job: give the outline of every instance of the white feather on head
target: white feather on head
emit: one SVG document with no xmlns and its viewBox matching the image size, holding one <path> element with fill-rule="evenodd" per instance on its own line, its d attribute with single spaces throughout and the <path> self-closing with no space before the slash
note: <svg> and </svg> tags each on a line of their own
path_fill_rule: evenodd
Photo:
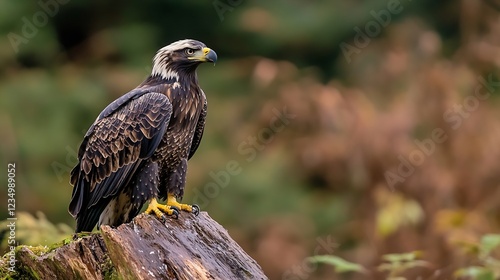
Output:
<svg viewBox="0 0 500 280">
<path fill-rule="evenodd" d="M 151 75 L 153 76 L 158 75 L 167 80 L 172 79 L 179 80 L 179 76 L 177 72 L 171 69 L 168 69 L 169 55 L 174 52 L 182 49 L 189 48 L 197 48 L 205 46 L 204 44 L 198 41 L 190 39 L 184 39 L 172 43 L 162 48 L 158 51 L 153 59 L 153 67 Z"/>
</svg>

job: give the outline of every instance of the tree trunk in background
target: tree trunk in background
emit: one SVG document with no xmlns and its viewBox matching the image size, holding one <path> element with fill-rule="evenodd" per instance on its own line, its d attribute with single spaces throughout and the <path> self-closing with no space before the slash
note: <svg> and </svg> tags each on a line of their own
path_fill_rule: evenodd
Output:
<svg viewBox="0 0 500 280">
<path fill-rule="evenodd" d="M 79 239 L 41 256 L 35 255 L 29 248 L 24 246 L 18 250 L 17 257 L 18 276 L 27 279 L 267 279 L 259 265 L 243 251 L 241 247 L 231 238 L 223 227 L 210 218 L 206 212 L 202 212 L 198 217 L 183 212 L 178 220 L 170 219 L 164 225 L 154 216 L 141 214 L 130 223 L 122 225 L 115 229 L 108 226 L 102 226 L 100 234 L 93 234 Z"/>
</svg>

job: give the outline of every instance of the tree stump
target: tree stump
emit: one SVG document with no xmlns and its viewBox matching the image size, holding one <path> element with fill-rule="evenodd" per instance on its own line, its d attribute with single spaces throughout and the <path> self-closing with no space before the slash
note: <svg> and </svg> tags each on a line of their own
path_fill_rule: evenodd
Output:
<svg viewBox="0 0 500 280">
<path fill-rule="evenodd" d="M 223 227 L 217 223 L 205 212 L 201 212 L 198 217 L 183 212 L 177 220 L 169 218 L 164 225 L 155 216 L 141 214 L 130 223 L 114 228 L 103 226 L 100 233 L 95 233 L 71 242 L 48 253 L 38 256 L 27 247 L 23 246 L 16 253 L 18 274 L 19 278 L 36 279 L 267 279 L 259 265 L 231 238 Z"/>
</svg>

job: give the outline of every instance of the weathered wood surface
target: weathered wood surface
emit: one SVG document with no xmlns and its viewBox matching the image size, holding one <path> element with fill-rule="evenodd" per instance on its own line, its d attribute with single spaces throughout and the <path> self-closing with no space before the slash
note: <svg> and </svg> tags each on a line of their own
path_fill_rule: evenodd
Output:
<svg viewBox="0 0 500 280">
<path fill-rule="evenodd" d="M 151 215 L 142 214 L 135 218 L 133 222 L 114 228 L 103 226 L 100 233 L 81 238 L 41 256 L 37 256 L 26 247 L 20 249 L 17 254 L 19 274 L 25 277 L 37 279 L 267 279 L 260 267 L 252 258 L 248 256 L 236 242 L 232 240 L 225 229 L 209 217 L 206 212 L 202 212 L 198 217 L 182 212 L 178 220 L 170 219 L 164 224 Z"/>
</svg>

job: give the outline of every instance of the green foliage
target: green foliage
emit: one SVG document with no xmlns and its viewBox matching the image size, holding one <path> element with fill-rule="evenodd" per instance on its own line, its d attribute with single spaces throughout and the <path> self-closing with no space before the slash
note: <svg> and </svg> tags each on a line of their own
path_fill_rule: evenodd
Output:
<svg viewBox="0 0 500 280">
<path fill-rule="evenodd" d="M 74 230 L 66 224 L 60 223 L 56 225 L 49 221 L 42 212 L 37 212 L 36 217 L 26 212 L 18 212 L 17 215 L 15 234 L 16 245 L 20 244 L 34 246 L 33 251 L 42 254 L 52 249 L 68 243 Z M 3 252 L 7 251 L 8 243 L 7 245 L 9 233 L 3 235 L 3 239 L 0 242 L 0 247 Z M 13 221 L 5 220 L 0 222 L 0 228 L 7 229 L 7 225 Z"/>
<path fill-rule="evenodd" d="M 15 236 L 16 246 L 13 252 L 17 252 L 22 246 L 28 246 L 30 250 L 37 256 L 41 256 L 64 245 L 69 244 L 72 240 L 73 229 L 67 225 L 61 223 L 56 225 L 49 221 L 44 214 L 40 211 L 34 216 L 27 212 L 19 211 L 15 223 Z M 9 271 L 9 258 L 10 244 L 8 244 L 9 231 L 5 234 L 1 234 L 3 238 L 0 241 L 0 251 L 5 253 L 0 260 L 0 279 L 29 279 L 28 278 L 18 275 L 19 271 L 14 272 Z M 0 229 L 10 229 L 6 226 L 13 222 L 10 220 L 4 220 L 0 222 Z"/>
<path fill-rule="evenodd" d="M 455 277 L 458 278 L 462 279 L 464 278 L 468 279 L 483 280 L 493 280 L 497 279 L 494 275 L 493 271 L 487 268 L 478 266 L 471 266 L 464 268 L 460 269 L 455 272 Z"/>
<path fill-rule="evenodd" d="M 365 273 L 366 269 L 362 266 L 358 264 L 347 261 L 339 257 L 331 255 L 320 255 L 316 256 L 310 257 L 307 260 L 312 263 L 321 263 L 330 265 L 334 267 L 336 272 L 339 273 L 352 272 L 356 272 Z"/>
<path fill-rule="evenodd" d="M 500 276 L 500 263 L 499 252 L 494 252 L 500 250 L 500 234 L 487 234 L 482 237 L 479 243 L 475 244 L 468 244 L 462 243 L 461 245 L 476 258 L 479 265 L 471 266 L 459 269 L 455 271 L 455 278 L 464 278 L 478 280 L 483 280 L 498 279 Z"/>
<path fill-rule="evenodd" d="M 420 267 L 425 267 L 429 266 L 429 263 L 423 260 L 419 260 L 423 253 L 420 251 L 413 251 L 413 252 L 398 254 L 388 254 L 381 256 L 384 262 L 378 266 L 378 271 L 388 272 L 387 280 L 388 279 L 392 280 L 407 279 L 401 275 L 409 269 Z"/>
<path fill-rule="evenodd" d="M 397 254 L 387 254 L 382 256 L 383 263 L 379 265 L 377 269 L 383 272 L 387 272 L 388 274 L 386 279 L 391 280 L 403 280 L 408 279 L 402 276 L 405 272 L 413 268 L 424 267 L 428 267 L 429 263 L 420 259 L 422 255 L 422 251 L 414 251 L 412 252 Z M 353 272 L 351 271 L 367 274 L 368 272 L 362 265 L 347 261 L 339 257 L 331 255 L 319 255 L 307 258 L 307 260 L 313 263 L 322 263 L 330 265 L 334 267 L 336 272 L 338 273 Z"/>
<path fill-rule="evenodd" d="M 500 245 L 500 235 L 498 234 L 489 234 L 484 236 L 483 236 L 479 244 L 479 258 L 483 260 L 488 259 L 493 250 L 499 247 Z"/>
<path fill-rule="evenodd" d="M 494 256 L 495 252 L 500 249 L 500 234 L 486 234 L 481 238 L 480 242 L 476 244 L 460 243 L 459 245 L 468 252 L 473 254 L 476 260 L 471 260 L 479 263 L 480 265 L 467 266 L 456 270 L 454 274 L 455 278 L 460 279 L 487 280 L 494 280 L 500 278 L 500 259 Z M 383 261 L 376 270 L 388 273 L 386 280 L 404 280 L 409 279 L 403 276 L 409 270 L 415 268 L 431 268 L 430 263 L 421 259 L 423 255 L 423 251 L 415 251 L 411 252 L 398 254 L 386 254 L 381 257 Z M 321 263 L 330 265 L 335 268 L 336 273 L 357 272 L 368 274 L 368 270 L 361 265 L 356 263 L 347 261 L 337 256 L 331 255 L 317 255 L 307 258 L 307 261 L 314 263 Z M 420 272 L 416 275 L 422 275 Z"/>
</svg>

